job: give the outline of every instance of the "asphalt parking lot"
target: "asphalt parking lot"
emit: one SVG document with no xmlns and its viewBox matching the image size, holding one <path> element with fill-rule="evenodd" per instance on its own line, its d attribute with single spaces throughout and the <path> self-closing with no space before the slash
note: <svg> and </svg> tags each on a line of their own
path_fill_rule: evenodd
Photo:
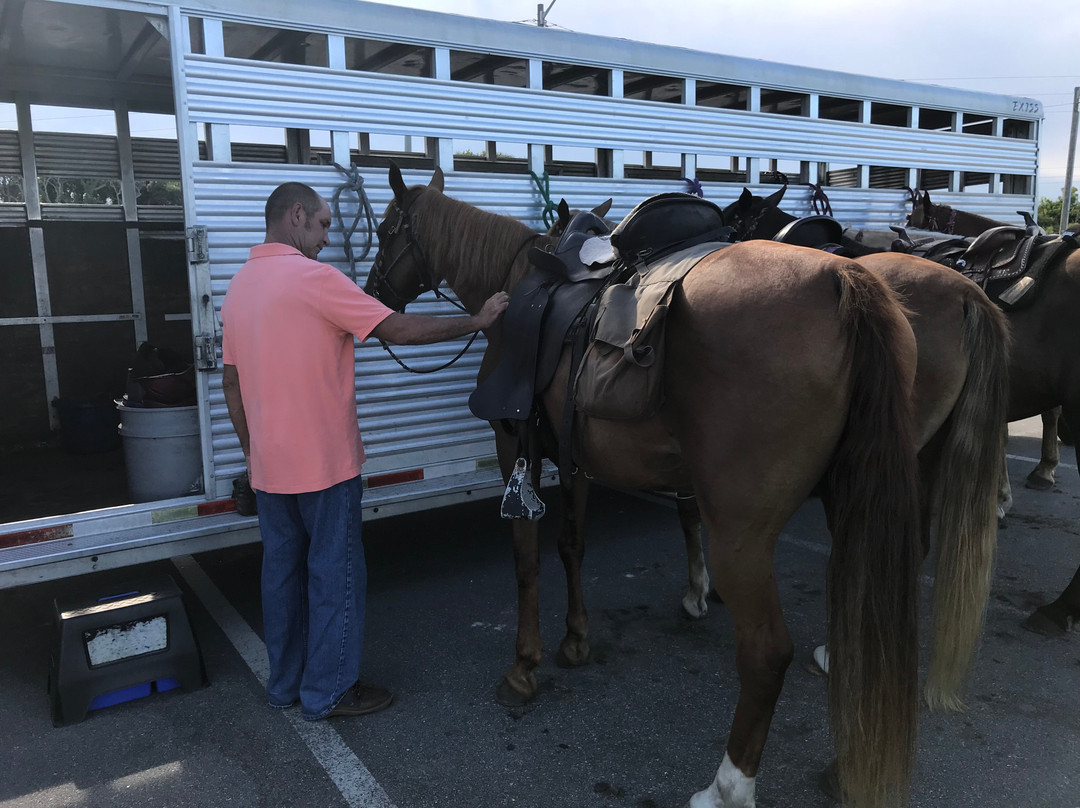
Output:
<svg viewBox="0 0 1080 808">
<path fill-rule="evenodd" d="M 266 673 L 258 600 L 258 545 L 0 592 L 0 734 L 0 808 L 207 806 L 536 807 L 678 808 L 716 774 L 737 694 L 731 626 L 720 604 L 701 621 L 688 621 L 678 611 L 687 572 L 674 508 L 661 501 L 598 489 L 591 500 L 585 579 L 594 664 L 572 671 L 555 667 L 552 656 L 562 633 L 565 584 L 553 546 L 555 520 L 547 520 L 541 587 L 545 659 L 537 673 L 542 693 L 528 708 L 510 711 L 493 702 L 494 687 L 513 656 L 517 597 L 508 536 L 491 500 L 372 522 L 365 528 L 370 578 L 364 676 L 396 691 L 395 706 L 379 715 L 306 724 L 295 709 L 279 712 L 265 708 L 260 680 Z M 1022 487 L 1038 449 L 1037 420 L 1013 428 L 1009 465 L 1016 505 L 999 537 L 999 554 L 983 642 L 963 716 L 923 713 L 912 805 L 927 808 L 1080 808 L 1080 635 L 1047 640 L 1019 627 L 1032 608 L 1057 595 L 1080 564 L 1080 479 L 1069 451 L 1052 492 L 1036 493 Z M 150 573 L 167 573 L 182 587 L 210 684 L 192 692 L 173 690 L 94 711 L 81 723 L 54 728 L 45 689 L 53 640 L 52 600 L 79 591 L 104 591 Z M 777 550 L 777 576 L 796 652 L 772 727 L 756 789 L 760 808 L 831 805 L 815 785 L 816 772 L 831 759 L 823 681 L 808 674 L 800 664 L 824 635 L 823 574 L 828 546 L 819 504 L 807 503 L 789 523 Z"/>
</svg>

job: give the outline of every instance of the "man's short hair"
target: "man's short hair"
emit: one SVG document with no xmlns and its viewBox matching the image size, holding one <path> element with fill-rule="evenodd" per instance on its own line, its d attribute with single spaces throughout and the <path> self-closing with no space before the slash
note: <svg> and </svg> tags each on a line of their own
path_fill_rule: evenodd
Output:
<svg viewBox="0 0 1080 808">
<path fill-rule="evenodd" d="M 308 216 L 315 216 L 320 212 L 323 202 L 321 196 L 308 185 L 298 182 L 286 182 L 276 188 L 271 194 L 266 203 L 265 210 L 265 221 L 267 227 L 281 219 L 296 204 L 300 203 Z"/>
</svg>

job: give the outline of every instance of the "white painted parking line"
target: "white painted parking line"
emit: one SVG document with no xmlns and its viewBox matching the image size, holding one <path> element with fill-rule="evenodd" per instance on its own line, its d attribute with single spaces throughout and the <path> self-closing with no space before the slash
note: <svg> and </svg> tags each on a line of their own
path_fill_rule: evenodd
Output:
<svg viewBox="0 0 1080 808">
<path fill-rule="evenodd" d="M 303 719 L 298 708 L 280 711 L 288 719 L 320 765 L 335 784 L 350 808 L 396 808 L 386 793 L 329 722 L 324 721 L 308 722 Z M 173 562 L 179 572 L 217 623 L 264 688 L 268 677 L 268 666 L 265 645 L 192 557 L 188 555 L 174 558 Z"/>
<path fill-rule="evenodd" d="M 1010 454 L 1006 454 L 1007 459 L 1016 460 L 1020 460 L 1036 464 L 1040 462 L 1039 458 L 1034 458 Z M 1078 466 L 1061 462 L 1058 467 L 1076 470 Z"/>
</svg>

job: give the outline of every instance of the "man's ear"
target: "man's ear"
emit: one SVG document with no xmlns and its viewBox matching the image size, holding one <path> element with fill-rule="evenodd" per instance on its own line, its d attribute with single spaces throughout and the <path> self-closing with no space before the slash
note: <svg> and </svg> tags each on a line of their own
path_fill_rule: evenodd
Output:
<svg viewBox="0 0 1080 808">
<path fill-rule="evenodd" d="M 306 220 L 306 212 L 302 204 L 298 202 L 293 204 L 288 213 L 288 220 L 289 224 L 295 227 L 299 227 L 303 225 Z"/>
</svg>

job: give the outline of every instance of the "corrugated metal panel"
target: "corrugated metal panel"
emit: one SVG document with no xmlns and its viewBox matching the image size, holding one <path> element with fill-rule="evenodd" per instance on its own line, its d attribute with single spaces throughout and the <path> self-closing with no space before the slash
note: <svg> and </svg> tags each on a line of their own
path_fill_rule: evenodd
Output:
<svg viewBox="0 0 1080 808">
<path fill-rule="evenodd" d="M 180 171 L 178 143 L 174 140 L 144 138 L 131 138 L 135 181 L 155 179 L 164 180 L 180 180 Z"/>
<path fill-rule="evenodd" d="M 140 222 L 183 222 L 183 210 L 181 206 L 154 206 L 138 205 L 138 218 Z"/>
<path fill-rule="evenodd" d="M 488 456 L 494 453 L 490 428 L 470 414 L 466 401 L 473 388 L 485 342 L 481 336 L 463 359 L 447 369 L 430 375 L 407 374 L 376 342 L 368 341 L 356 347 L 358 414 L 370 463 L 365 468 L 369 473 L 393 466 L 394 458 L 405 454 L 450 452 L 458 456 Z M 295 180 L 309 184 L 329 200 L 341 180 L 336 168 L 203 163 L 195 167 L 196 207 L 199 224 L 208 227 L 212 288 L 218 313 L 230 279 L 244 262 L 252 245 L 261 242 L 264 235 L 263 206 L 271 191 L 282 182 Z M 242 459 L 220 388 L 220 375 L 211 380 L 211 413 L 216 477 L 223 479 L 236 475 Z M 528 178 L 515 178 L 513 189 L 488 177 L 488 193 L 468 195 L 467 190 L 458 187 L 455 176 L 447 191 L 468 201 L 496 209 L 502 201 L 523 213 L 530 206 L 526 199 Z M 420 368 L 436 367 L 452 358 L 465 344 L 465 339 L 431 346 L 402 346 L 394 351 L 410 365 Z M 365 186 L 376 213 L 380 216 L 392 197 L 385 170 L 365 174 Z M 341 232 L 335 226 L 329 247 L 319 256 L 321 260 L 347 271 Z M 409 309 L 422 313 L 457 313 L 456 309 L 427 295 Z M 360 283 L 366 278 L 377 244 L 364 265 L 358 267 Z M 416 174 L 408 177 L 409 183 L 419 183 L 429 178 Z M 362 244 L 359 233 L 352 240 L 357 249 Z"/>
<path fill-rule="evenodd" d="M 41 132 L 34 134 L 36 160 L 39 174 L 43 176 L 117 178 L 121 177 L 117 140 L 115 136 Z"/>
<path fill-rule="evenodd" d="M 0 225 L 24 225 L 27 221 L 26 208 L 24 204 L 4 203 L 0 203 Z"/>
<path fill-rule="evenodd" d="M 708 108 L 476 84 L 357 73 L 289 65 L 262 64 L 194 55 L 186 60 L 190 115 L 196 121 L 437 137 L 597 148 L 608 148 L 725 156 L 736 156 L 1034 175 L 1038 144 L 1032 141 Z"/>
<path fill-rule="evenodd" d="M 104 221 L 124 221 L 124 211 L 122 205 L 73 205 L 43 203 L 42 208 L 42 219 L 48 221 L 76 221 L 81 222 Z"/>
<path fill-rule="evenodd" d="M 11 176 L 18 176 L 22 174 L 21 157 L 17 132 L 11 131 L 0 131 L 0 175 Z"/>
</svg>

